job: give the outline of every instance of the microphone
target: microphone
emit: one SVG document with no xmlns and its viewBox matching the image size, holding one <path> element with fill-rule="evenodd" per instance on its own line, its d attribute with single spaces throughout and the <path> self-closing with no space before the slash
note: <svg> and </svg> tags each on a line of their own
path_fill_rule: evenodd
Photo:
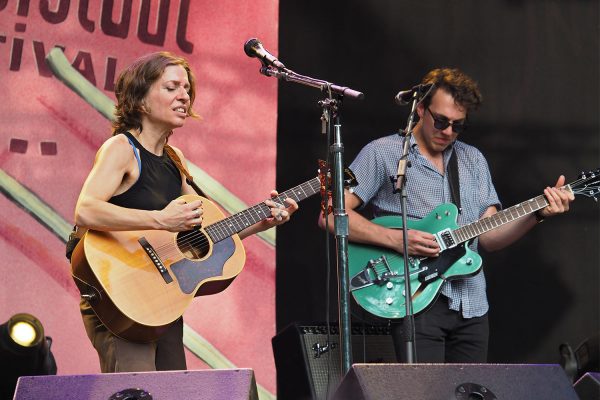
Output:
<svg viewBox="0 0 600 400">
<path fill-rule="evenodd" d="M 265 66 L 273 66 L 279 69 L 285 69 L 284 63 L 282 63 L 274 56 L 267 51 L 259 40 L 255 38 L 250 38 L 244 45 L 244 51 L 247 56 L 259 58 Z"/>
<path fill-rule="evenodd" d="M 394 99 L 397 105 L 406 105 L 410 103 L 416 95 L 418 97 L 423 97 L 430 92 L 434 87 L 434 83 L 428 84 L 420 84 L 415 86 L 408 90 L 401 91 L 396 95 Z"/>
</svg>

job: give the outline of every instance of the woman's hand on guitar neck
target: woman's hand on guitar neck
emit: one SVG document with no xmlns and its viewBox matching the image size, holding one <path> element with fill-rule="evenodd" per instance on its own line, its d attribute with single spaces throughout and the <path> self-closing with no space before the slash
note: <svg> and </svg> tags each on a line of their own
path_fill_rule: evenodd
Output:
<svg viewBox="0 0 600 400">
<path fill-rule="evenodd" d="M 159 211 L 153 211 L 155 220 L 158 225 L 158 229 L 165 230 L 172 232 L 177 232 L 190 230 L 197 226 L 201 225 L 203 216 L 202 200 L 196 200 L 188 203 L 180 198 L 172 201 L 163 209 Z"/>
<path fill-rule="evenodd" d="M 298 208 L 297 202 L 291 198 L 286 198 L 283 204 L 279 203 L 274 200 L 278 195 L 278 191 L 274 190 L 270 193 L 271 198 L 264 202 L 270 209 L 271 217 L 263 220 L 245 229 L 239 233 L 240 238 L 244 239 L 244 238 L 256 233 L 269 229 L 275 226 L 283 224 L 289 221 L 291 216 Z"/>
<path fill-rule="evenodd" d="M 268 218 L 265 222 L 267 226 L 267 229 L 274 226 L 283 224 L 288 221 L 293 213 L 298 209 L 298 205 L 294 199 L 290 198 L 286 198 L 285 201 L 286 205 L 277 202 L 272 200 L 278 196 L 278 192 L 274 190 L 270 194 L 273 199 L 266 200 L 265 203 L 269 207 L 271 212 L 272 218 Z"/>
</svg>

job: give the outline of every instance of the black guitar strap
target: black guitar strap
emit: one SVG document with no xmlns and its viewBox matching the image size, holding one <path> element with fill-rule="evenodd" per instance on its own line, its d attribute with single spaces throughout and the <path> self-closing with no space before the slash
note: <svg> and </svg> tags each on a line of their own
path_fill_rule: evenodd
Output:
<svg viewBox="0 0 600 400">
<path fill-rule="evenodd" d="M 447 171 L 451 195 L 453 203 L 457 206 L 459 213 L 462 213 L 461 201 L 460 196 L 460 189 L 459 180 L 458 165 L 457 158 L 455 149 L 452 149 L 452 153 L 448 163 Z"/>
</svg>

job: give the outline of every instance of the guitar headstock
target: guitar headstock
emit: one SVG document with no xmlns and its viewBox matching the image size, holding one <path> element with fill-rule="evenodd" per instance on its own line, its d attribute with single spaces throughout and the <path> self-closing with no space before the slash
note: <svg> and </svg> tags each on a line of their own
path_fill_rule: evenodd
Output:
<svg viewBox="0 0 600 400">
<path fill-rule="evenodd" d="M 321 194 L 322 201 L 321 208 L 324 217 L 332 212 L 333 209 L 331 205 L 325 206 L 325 199 L 329 200 L 331 197 L 331 171 L 326 161 L 322 160 L 318 160 L 319 168 L 319 175 Z M 347 166 L 344 169 L 343 183 L 344 187 L 348 189 L 357 186 L 358 183 L 354 174 Z"/>
<path fill-rule="evenodd" d="M 593 171 L 585 172 L 581 173 L 578 180 L 573 182 L 569 185 L 571 189 L 575 195 L 581 195 L 592 198 L 596 201 L 598 201 L 598 196 L 600 193 L 600 168 Z"/>
<path fill-rule="evenodd" d="M 331 187 L 331 171 L 326 161 L 322 160 L 318 160 L 319 168 L 319 177 L 323 191 L 327 187 Z M 343 182 L 344 188 L 348 189 L 359 185 L 354 174 L 350 168 L 344 166 L 344 171 Z"/>
<path fill-rule="evenodd" d="M 326 161 L 322 160 L 318 160 L 319 167 L 318 171 L 319 171 L 320 188 L 321 196 L 321 213 L 323 218 L 325 219 L 327 215 L 332 213 L 333 209 L 332 205 L 328 204 L 331 197 L 331 190 L 328 189 L 331 185 L 331 173 L 328 165 Z"/>
</svg>

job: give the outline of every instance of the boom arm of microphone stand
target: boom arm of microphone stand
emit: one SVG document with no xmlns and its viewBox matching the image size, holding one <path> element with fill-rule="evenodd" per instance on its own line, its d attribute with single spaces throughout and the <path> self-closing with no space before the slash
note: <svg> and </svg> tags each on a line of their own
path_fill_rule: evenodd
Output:
<svg viewBox="0 0 600 400">
<path fill-rule="evenodd" d="M 260 69 L 260 73 L 266 76 L 275 77 L 278 79 L 290 82 L 298 83 L 303 85 L 316 88 L 324 92 L 328 92 L 329 90 L 333 93 L 353 99 L 360 100 L 364 99 L 364 94 L 360 92 L 347 87 L 344 87 L 327 82 L 298 74 L 286 68 L 282 69 L 275 68 L 271 66 L 264 66 Z"/>
</svg>

